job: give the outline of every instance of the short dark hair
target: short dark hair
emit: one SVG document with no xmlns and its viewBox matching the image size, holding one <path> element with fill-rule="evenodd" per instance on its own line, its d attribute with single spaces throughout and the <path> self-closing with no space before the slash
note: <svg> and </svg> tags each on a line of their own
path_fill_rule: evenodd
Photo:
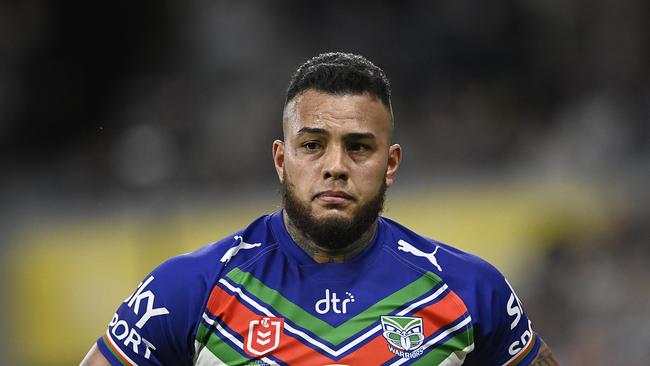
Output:
<svg viewBox="0 0 650 366">
<path fill-rule="evenodd" d="M 330 52 L 321 54 L 310 59 L 300 66 L 292 76 L 286 95 L 285 106 L 297 95 L 308 89 L 312 89 L 333 94 L 359 94 L 368 93 L 380 99 L 392 114 L 390 83 L 384 71 L 362 56 L 349 53 L 337 52 Z"/>
</svg>

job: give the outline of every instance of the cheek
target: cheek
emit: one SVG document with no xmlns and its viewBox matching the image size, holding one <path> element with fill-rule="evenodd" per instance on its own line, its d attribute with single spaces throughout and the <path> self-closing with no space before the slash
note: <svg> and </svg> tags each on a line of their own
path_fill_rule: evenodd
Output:
<svg viewBox="0 0 650 366">
<path fill-rule="evenodd" d="M 359 188 L 366 192 L 376 192 L 383 183 L 385 179 L 386 171 L 386 167 L 382 164 L 377 164 L 372 166 L 366 166 L 363 170 L 359 170 L 359 174 L 357 180 L 359 184 Z"/>
<path fill-rule="evenodd" d="M 382 161 L 374 162 L 363 167 L 364 176 L 367 177 L 366 180 L 371 181 L 381 181 L 385 177 L 387 168 L 387 164 Z"/>
<path fill-rule="evenodd" d="M 309 193 L 312 179 L 310 173 L 304 169 L 302 169 L 298 166 L 290 164 L 286 164 L 284 171 L 284 177 L 285 183 L 289 183 L 292 187 L 295 194 L 299 197 L 303 198 Z"/>
<path fill-rule="evenodd" d="M 320 171 L 318 167 L 318 162 L 301 159 L 295 159 L 285 159 L 285 166 L 284 170 L 289 177 L 294 178 L 294 180 L 308 181 L 320 176 Z"/>
</svg>

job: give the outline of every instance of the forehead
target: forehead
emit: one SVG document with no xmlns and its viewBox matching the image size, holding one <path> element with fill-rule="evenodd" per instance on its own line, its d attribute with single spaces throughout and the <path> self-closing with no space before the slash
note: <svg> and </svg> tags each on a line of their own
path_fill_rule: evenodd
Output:
<svg viewBox="0 0 650 366">
<path fill-rule="evenodd" d="M 370 132 L 379 136 L 389 136 L 392 128 L 391 114 L 379 99 L 369 94 L 331 94 L 310 89 L 298 95 L 288 103 L 284 110 L 283 125 L 285 136 L 295 135 L 300 129 L 305 127 L 322 128 L 331 133 L 364 132 Z"/>
</svg>

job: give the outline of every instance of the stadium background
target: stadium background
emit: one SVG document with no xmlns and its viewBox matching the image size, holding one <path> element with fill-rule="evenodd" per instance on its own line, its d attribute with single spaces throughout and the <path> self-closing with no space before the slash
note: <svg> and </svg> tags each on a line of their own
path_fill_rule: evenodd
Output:
<svg viewBox="0 0 650 366">
<path fill-rule="evenodd" d="M 397 141 L 403 145 L 405 158 L 395 188 L 389 191 L 386 214 L 425 234 L 480 255 L 494 263 L 511 279 L 536 327 L 565 365 L 646 365 L 650 355 L 650 123 L 650 4 L 644 0 L 402 1 L 389 4 L 344 2 L 163 0 L 106 2 L 0 1 L 0 143 L 2 164 L 0 234 L 0 353 L 6 365 L 76 365 L 103 330 L 119 303 L 130 294 L 144 275 L 165 258 L 197 248 L 237 230 L 258 216 L 278 208 L 280 201 L 271 159 L 271 141 L 279 137 L 283 95 L 290 73 L 307 58 L 329 49 L 361 53 L 385 69 L 392 81 Z"/>
</svg>

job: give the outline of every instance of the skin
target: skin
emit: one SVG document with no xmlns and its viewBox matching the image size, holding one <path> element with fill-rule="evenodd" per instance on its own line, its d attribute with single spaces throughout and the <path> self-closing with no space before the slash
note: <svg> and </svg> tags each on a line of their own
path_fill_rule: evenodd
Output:
<svg viewBox="0 0 650 366">
<path fill-rule="evenodd" d="M 110 363 L 108 361 L 99 350 L 96 344 L 94 344 L 89 351 L 83 360 L 81 361 L 80 366 L 110 366 Z"/>
<path fill-rule="evenodd" d="M 276 140 L 273 144 L 273 159 L 280 182 L 289 182 L 297 197 L 310 206 L 315 217 L 323 220 L 335 217 L 349 219 L 357 214 L 359 207 L 376 195 L 383 181 L 388 188 L 393 185 L 401 160 L 401 146 L 389 143 L 393 132 L 391 111 L 377 99 L 367 94 L 355 95 L 333 95 L 308 89 L 288 103 L 284 111 L 283 120 L 284 141 Z M 288 231 L 296 243 L 317 262 L 342 262 L 363 250 L 374 238 L 377 225 L 373 225 L 357 240 L 346 247 L 338 250 L 330 250 L 318 246 L 297 229 L 285 212 L 284 221 Z M 110 365 L 94 344 L 82 362 L 80 366 L 106 366 Z M 531 365 L 538 366 L 553 366 L 558 364 L 546 344 L 542 343 L 538 354 Z"/>
<path fill-rule="evenodd" d="M 283 118 L 284 141 L 276 140 L 273 145 L 273 157 L 278 177 L 282 183 L 290 183 L 294 193 L 301 201 L 309 206 L 314 217 L 320 220 L 339 218 L 350 220 L 357 215 L 360 207 L 376 196 L 384 181 L 387 188 L 393 184 L 401 159 L 401 147 L 397 144 L 389 144 L 392 133 L 392 116 L 389 109 L 377 98 L 368 94 L 352 95 L 335 95 L 309 89 L 295 97 L 285 108 Z M 376 222 L 356 241 L 344 248 L 334 250 L 321 247 L 300 232 L 285 211 L 284 220 L 289 233 L 299 246 L 317 262 L 342 262 L 360 252 L 373 239 L 376 229 Z"/>
<path fill-rule="evenodd" d="M 532 361 L 531 366 L 559 366 L 559 362 L 555 358 L 548 346 L 542 340 L 542 343 L 535 359 Z"/>
</svg>

